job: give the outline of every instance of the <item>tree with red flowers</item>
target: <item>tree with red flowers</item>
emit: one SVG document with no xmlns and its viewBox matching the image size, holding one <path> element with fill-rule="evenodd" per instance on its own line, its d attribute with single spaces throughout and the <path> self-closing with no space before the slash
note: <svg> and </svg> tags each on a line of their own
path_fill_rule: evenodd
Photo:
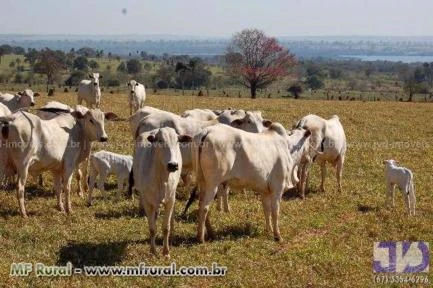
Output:
<svg viewBox="0 0 433 288">
<path fill-rule="evenodd" d="M 227 71 L 229 75 L 236 79 L 238 83 L 250 89 L 252 99 L 256 98 L 257 89 L 265 88 L 275 81 L 289 75 L 291 68 L 296 65 L 296 58 L 289 50 L 280 45 L 276 39 L 272 37 L 268 37 L 264 32 L 256 29 L 246 29 L 234 35 L 225 55 L 227 66 Z"/>
</svg>

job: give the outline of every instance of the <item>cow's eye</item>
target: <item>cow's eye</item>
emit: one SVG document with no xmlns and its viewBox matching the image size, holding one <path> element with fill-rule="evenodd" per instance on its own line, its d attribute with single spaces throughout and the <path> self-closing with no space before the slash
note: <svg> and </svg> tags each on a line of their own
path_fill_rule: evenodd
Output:
<svg viewBox="0 0 433 288">
<path fill-rule="evenodd" d="M 246 122 L 249 124 L 251 124 L 251 121 L 249 120 Z"/>
<path fill-rule="evenodd" d="M 95 124 L 94 123 L 93 119 L 91 119 L 89 120 L 91 124 Z"/>
</svg>

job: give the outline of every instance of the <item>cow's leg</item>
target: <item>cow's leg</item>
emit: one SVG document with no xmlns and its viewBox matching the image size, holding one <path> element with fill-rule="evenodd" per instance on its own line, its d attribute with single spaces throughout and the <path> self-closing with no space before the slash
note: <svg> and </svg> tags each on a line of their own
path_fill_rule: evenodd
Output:
<svg viewBox="0 0 433 288">
<path fill-rule="evenodd" d="M 122 193 L 124 188 L 125 178 L 123 178 L 119 176 L 117 176 L 118 185 L 117 185 L 118 187 L 116 195 L 116 201 L 119 201 L 121 197 L 121 193 Z"/>
<path fill-rule="evenodd" d="M 97 182 L 97 186 L 98 188 L 104 196 L 106 198 L 109 196 L 105 193 L 105 189 L 104 184 L 108 175 L 107 171 L 103 170 L 99 172 L 99 177 Z"/>
<path fill-rule="evenodd" d="M 388 208 L 389 207 L 393 204 L 391 203 L 393 196 L 393 184 L 389 183 L 387 183 L 386 186 L 387 186 L 386 193 L 386 199 L 385 204 Z"/>
<path fill-rule="evenodd" d="M 57 198 L 57 207 L 61 212 L 65 212 L 65 211 L 62 199 L 62 174 L 60 173 L 57 173 L 53 174 L 53 186 L 55 194 Z"/>
<path fill-rule="evenodd" d="M 416 200 L 415 192 L 412 184 L 412 187 L 409 192 L 410 207 L 410 211 L 411 213 L 409 214 L 415 216 L 415 212 Z"/>
<path fill-rule="evenodd" d="M 18 203 L 19 201 L 20 212 L 22 217 L 26 218 L 28 217 L 26 212 L 25 203 L 25 185 L 27 180 L 28 174 L 28 167 L 21 167 L 18 171 L 17 195 Z"/>
<path fill-rule="evenodd" d="M 323 192 L 325 191 L 324 186 L 326 175 L 326 162 L 324 161 L 323 160 L 320 164 L 321 168 L 321 180 L 320 191 Z"/>
<path fill-rule="evenodd" d="M 68 214 L 72 213 L 71 202 L 71 186 L 73 170 L 68 168 L 64 171 L 63 180 L 63 190 L 65 193 L 66 209 L 65 209 Z"/>
<path fill-rule="evenodd" d="M 229 213 L 230 213 L 230 208 L 228 200 L 229 193 L 230 189 L 228 185 L 223 185 L 222 195 L 224 208 L 224 212 Z"/>
<path fill-rule="evenodd" d="M 199 242 L 204 243 L 205 239 L 205 224 L 209 237 L 213 237 L 213 231 L 210 222 L 209 215 L 209 211 L 210 205 L 215 197 L 217 192 L 218 186 L 212 187 L 207 187 L 200 192 L 199 208 L 198 227 L 197 237 Z"/>
<path fill-rule="evenodd" d="M 392 184 L 391 189 L 391 193 L 392 207 L 395 207 L 395 184 Z"/>
<path fill-rule="evenodd" d="M 310 165 L 309 163 L 305 163 L 301 165 L 300 174 L 299 180 L 300 178 L 300 180 L 298 184 L 298 188 L 300 193 L 301 198 L 304 199 L 305 197 L 305 192 L 307 188 L 308 177 Z"/>
<path fill-rule="evenodd" d="M 131 104 L 129 105 L 130 111 L 130 117 L 133 113 L 133 105 Z"/>
<path fill-rule="evenodd" d="M 218 211 L 221 211 L 222 209 L 223 196 L 223 192 L 224 188 L 223 185 L 219 185 L 218 187 L 217 194 L 217 207 L 216 207 Z"/>
<path fill-rule="evenodd" d="M 268 233 L 272 232 L 272 228 L 270 223 L 271 213 L 271 207 L 272 209 L 271 202 L 272 198 L 270 193 L 263 193 L 262 196 L 262 203 L 265 219 L 265 229 L 266 233 Z"/>
<path fill-rule="evenodd" d="M 172 224 L 174 205 L 175 199 L 173 198 L 174 199 L 169 199 L 165 204 L 164 212 L 163 227 L 163 255 L 168 258 L 170 257 L 169 252 L 169 238 Z"/>
<path fill-rule="evenodd" d="M 77 182 L 77 195 L 82 198 L 84 197 L 84 194 L 82 186 L 83 178 L 82 172 L 78 167 L 75 174 Z"/>
<path fill-rule="evenodd" d="M 38 178 L 38 183 L 40 187 L 43 187 L 43 183 L 44 185 L 43 180 L 43 174 L 41 173 Z"/>
<path fill-rule="evenodd" d="M 98 175 L 98 171 L 95 169 L 91 169 L 89 177 L 89 181 L 88 200 L 87 202 L 90 207 L 93 203 L 93 190 L 95 186 L 95 182 Z"/>
<path fill-rule="evenodd" d="M 145 205 L 145 199 L 144 194 L 145 193 L 141 192 L 139 194 L 139 216 L 145 217 L 146 216 L 151 214 L 147 214 L 147 212 L 145 208 L 146 208 Z"/>
<path fill-rule="evenodd" d="M 411 215 L 410 205 L 411 207 L 411 205 L 408 192 L 406 189 L 402 189 L 402 191 L 400 192 L 402 192 L 405 203 L 407 213 L 410 215 Z"/>
<path fill-rule="evenodd" d="M 344 155 L 340 155 L 338 158 L 336 166 L 336 175 L 338 188 L 338 192 L 341 192 L 342 188 L 341 182 L 343 171 L 344 157 L 345 157 Z"/>
<path fill-rule="evenodd" d="M 149 231 L 150 237 L 150 241 L 151 249 L 150 247 L 151 253 L 152 253 L 156 255 L 157 253 L 156 248 L 156 244 L 155 242 L 157 229 L 156 222 L 157 212 L 155 208 L 151 203 L 145 202 L 143 204 L 145 211 L 146 215 L 148 215 L 147 220 L 148 218 Z M 139 193 L 143 195 L 143 192 Z"/>
<path fill-rule="evenodd" d="M 280 234 L 279 225 L 280 202 L 280 201 L 282 193 L 283 195 L 284 189 L 277 189 L 279 190 L 274 190 L 270 197 L 271 197 L 271 212 L 273 228 L 274 238 L 275 241 L 282 242 L 282 238 Z"/>
</svg>

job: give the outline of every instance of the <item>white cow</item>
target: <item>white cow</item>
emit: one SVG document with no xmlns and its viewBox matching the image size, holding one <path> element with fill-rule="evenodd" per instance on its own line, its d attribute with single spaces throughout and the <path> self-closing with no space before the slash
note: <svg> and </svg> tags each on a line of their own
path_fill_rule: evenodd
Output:
<svg viewBox="0 0 433 288">
<path fill-rule="evenodd" d="M 311 132 L 302 128 L 289 131 L 289 134 L 287 134 L 286 130 L 281 124 L 277 123 L 273 123 L 269 121 L 267 124 L 267 130 L 261 133 L 266 133 L 270 129 L 274 131 L 280 135 L 286 137 L 288 141 L 288 147 L 296 169 L 299 171 L 299 167 L 300 167 L 306 163 L 310 163 L 315 155 L 315 151 L 311 147 L 310 142 L 310 138 Z M 221 206 L 224 207 L 224 212 L 230 212 L 229 204 L 228 199 L 229 190 L 228 185 L 224 185 L 218 190 L 217 197 L 217 210 L 222 210 Z"/>
<path fill-rule="evenodd" d="M 124 188 L 124 184 L 127 184 L 132 167 L 133 157 L 130 155 L 123 155 L 103 150 L 91 154 L 90 159 L 89 186 L 88 204 L 89 206 L 93 204 L 92 199 L 92 193 L 95 185 L 96 179 L 99 175 L 99 178 L 97 184 L 99 190 L 104 191 L 104 184 L 107 177 L 112 174 L 116 175 L 118 184 L 117 199 L 120 199 L 120 195 Z"/>
<path fill-rule="evenodd" d="M 12 113 L 8 107 L 2 103 L 0 101 L 0 116 L 4 116 L 12 114 Z"/>
<path fill-rule="evenodd" d="M 20 109 L 29 107 L 30 106 L 34 106 L 35 104 L 33 91 L 29 89 L 25 89 L 24 91 L 19 92 L 14 95 L 8 93 L 2 94 L 0 96 L 0 103 L 1 103 L 8 107 L 8 109 L 12 112 L 14 112 Z"/>
<path fill-rule="evenodd" d="M 92 108 L 93 107 L 100 108 L 101 93 L 99 80 L 104 77 L 98 73 L 93 73 L 88 75 L 91 80 L 82 80 L 79 85 L 78 89 L 77 100 L 78 104 L 81 105 L 83 101 L 86 102 L 86 105 Z"/>
<path fill-rule="evenodd" d="M 193 110 L 188 110 L 184 111 L 181 115 L 181 117 L 189 119 L 199 120 L 202 121 L 207 121 L 216 119 L 219 116 L 213 111 L 209 109 L 191 109 Z"/>
<path fill-rule="evenodd" d="M 326 163 L 329 162 L 336 168 L 336 174 L 338 191 L 341 191 L 341 181 L 346 151 L 347 147 L 345 133 L 342 125 L 337 115 L 332 116 L 328 121 L 316 115 L 311 114 L 302 118 L 296 125 L 297 128 L 304 128 L 310 130 L 312 134 L 311 140 L 313 148 L 316 149 L 317 155 L 315 160 L 321 167 L 321 181 L 320 190 L 324 191 L 324 185 L 326 174 Z M 301 173 L 301 180 L 298 186 L 301 193 L 301 197 L 305 198 L 305 190 L 308 182 L 309 164 L 303 165 Z"/>
<path fill-rule="evenodd" d="M 290 152 L 288 139 L 272 129 L 272 125 L 265 133 L 258 134 L 250 133 L 224 125 L 219 124 L 207 128 L 202 132 L 194 137 L 194 142 L 192 146 L 194 168 L 200 193 L 199 202 L 198 230 L 197 235 L 199 241 L 204 243 L 205 231 L 205 222 L 208 234 L 212 237 L 212 230 L 209 215 L 209 207 L 216 195 L 219 184 L 227 184 L 235 188 L 249 188 L 261 194 L 266 223 L 267 232 L 273 231 L 275 240 L 282 241 L 279 229 L 279 216 L 280 202 L 283 192 L 297 184 L 296 166 Z M 271 214 L 272 218 L 273 230 L 270 225 Z"/>
<path fill-rule="evenodd" d="M 127 84 L 127 85 L 130 89 L 129 93 L 129 97 L 130 115 L 134 113 L 139 109 L 144 107 L 144 104 L 146 97 L 145 85 L 139 83 L 134 80 L 130 80 Z"/>
<path fill-rule="evenodd" d="M 398 162 L 394 160 L 386 160 L 382 162 L 385 164 L 385 176 L 387 188 L 387 198 L 386 202 L 388 206 L 392 203 L 393 208 L 395 206 L 394 195 L 395 185 L 397 185 L 401 191 L 403 195 L 405 201 L 407 212 L 411 215 L 415 215 L 416 198 L 415 193 L 413 175 L 412 171 L 406 168 L 398 166 Z"/>
<path fill-rule="evenodd" d="M 179 142 L 187 142 L 191 141 L 191 137 L 184 135 L 179 137 L 173 128 L 166 127 L 141 134 L 137 138 L 137 144 L 134 155 L 133 168 L 130 178 L 129 190 L 132 190 L 132 187 L 140 193 L 140 206 L 144 207 L 148 221 L 150 234 L 151 252 L 156 254 L 156 247 L 155 243 L 156 233 L 156 220 L 160 205 L 164 204 L 163 237 L 163 255 L 169 258 L 169 235 L 172 228 L 176 189 L 180 178 L 182 163 L 182 159 L 179 147 Z"/>
<path fill-rule="evenodd" d="M 140 123 L 143 119 L 151 114 L 160 113 L 167 113 L 171 115 L 177 115 L 173 113 L 149 106 L 142 107 L 144 108 L 139 109 L 131 116 L 128 119 L 132 136 L 135 140 L 136 132 L 137 134 L 137 129 Z"/>
<path fill-rule="evenodd" d="M 110 120 L 117 117 L 113 112 L 104 113 L 97 109 L 92 109 L 83 114 L 81 109 L 75 109 L 72 113 L 66 112 L 51 120 L 43 120 L 33 114 L 21 111 L 15 113 L 9 116 L 0 117 L 0 121 L 4 123 L 2 128 L 1 141 L 5 148 L 0 150 L 0 160 L 2 172 L 6 175 L 18 174 L 17 196 L 19 203 L 21 216 L 27 217 L 24 198 L 24 192 L 28 174 L 37 175 L 44 171 L 52 171 L 54 178 L 54 190 L 56 191 L 58 208 L 61 212 L 65 210 L 62 199 L 62 190 L 66 196 L 66 212 L 71 213 L 71 206 L 70 191 L 72 175 L 77 166 L 90 154 L 91 142 L 97 141 L 104 142 L 109 140 L 104 128 L 104 119 Z"/>
<path fill-rule="evenodd" d="M 66 110 L 67 111 L 72 112 L 73 110 L 71 107 L 66 104 L 56 101 L 49 101 L 46 105 L 42 106 L 41 109 L 37 110 L 36 115 L 38 115 L 41 119 L 45 120 L 49 120 L 55 118 L 60 115 L 64 114 Z"/>
</svg>

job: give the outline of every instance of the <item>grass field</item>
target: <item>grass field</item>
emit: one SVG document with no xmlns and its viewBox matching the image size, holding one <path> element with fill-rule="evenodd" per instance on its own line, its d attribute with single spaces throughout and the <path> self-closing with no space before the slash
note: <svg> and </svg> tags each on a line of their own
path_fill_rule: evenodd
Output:
<svg viewBox="0 0 433 288">
<path fill-rule="evenodd" d="M 30 217 L 23 220 L 19 215 L 15 191 L 0 191 L 0 287 L 19 287 L 373 287 L 372 257 L 374 241 L 397 240 L 432 240 L 433 209 L 432 204 L 433 130 L 433 105 L 428 103 L 370 102 L 350 101 L 312 101 L 284 99 L 249 99 L 150 95 L 147 101 L 148 105 L 178 113 L 194 107 L 219 108 L 233 107 L 251 110 L 262 110 L 264 117 L 291 127 L 296 120 L 309 113 L 315 113 L 326 118 L 338 113 L 344 126 L 349 145 L 343 178 L 343 192 L 337 193 L 334 172 L 329 167 L 325 193 L 318 192 L 319 170 L 314 166 L 309 193 L 304 201 L 289 191 L 282 199 L 280 227 L 284 241 L 280 244 L 274 242 L 271 235 L 264 234 L 264 219 L 259 196 L 253 192 L 230 194 L 231 214 L 219 212 L 212 206 L 212 217 L 217 239 L 200 245 L 195 241 L 197 204 L 193 205 L 186 219 L 179 218 L 189 190 L 179 186 L 175 226 L 172 236 L 171 259 L 155 258 L 149 252 L 147 220 L 138 216 L 137 203 L 126 200 L 115 202 L 115 181 L 111 177 L 107 186 L 109 196 L 107 200 L 96 190 L 95 206 L 86 207 L 85 201 L 73 194 L 73 213 L 70 217 L 56 211 L 56 202 L 52 195 L 52 184 L 49 176 L 44 187 L 38 187 L 34 178 L 27 186 L 26 204 Z M 63 278 L 9 277 L 11 262 L 41 262 L 48 265 L 63 264 L 68 261 L 76 265 L 137 265 L 141 262 L 151 265 L 167 265 L 174 261 L 179 265 L 210 265 L 215 262 L 228 268 L 226 277 L 193 277 L 139 278 L 107 277 L 97 278 L 77 276 Z M 404 210 L 401 194 L 396 192 L 396 209 L 385 209 L 385 189 L 382 160 L 393 158 L 414 171 L 417 199 L 417 217 L 408 217 Z M 103 149 L 132 154 L 128 122 L 109 122 L 106 127 L 110 140 L 106 145 L 96 144 L 94 150 Z M 104 93 L 102 103 L 103 111 L 111 110 L 125 119 L 128 115 L 126 95 Z M 70 104 L 76 102 L 74 93 L 58 93 L 55 99 Z M 54 98 L 37 97 L 38 106 Z M 158 218 L 158 235 L 161 240 L 161 217 Z M 433 276 L 431 271 L 428 275 L 433 282 Z M 159 251 L 163 248 L 159 239 Z"/>
</svg>

